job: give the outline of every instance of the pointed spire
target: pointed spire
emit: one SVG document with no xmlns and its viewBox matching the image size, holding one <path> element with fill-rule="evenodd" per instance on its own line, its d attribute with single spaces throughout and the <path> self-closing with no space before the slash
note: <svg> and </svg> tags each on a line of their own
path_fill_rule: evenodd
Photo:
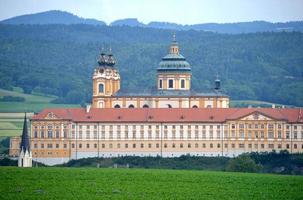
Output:
<svg viewBox="0 0 303 200">
<path fill-rule="evenodd" d="M 116 62 L 114 58 L 112 53 L 112 49 L 110 45 L 109 51 L 107 63 L 109 67 L 110 66 L 113 67 L 114 66 Z"/>
<path fill-rule="evenodd" d="M 21 140 L 20 149 L 21 152 L 26 152 L 26 151 L 30 152 L 30 145 L 28 131 L 27 125 L 27 121 L 26 112 L 25 113 L 23 128 L 22 136 Z"/>
<path fill-rule="evenodd" d="M 173 42 L 176 42 L 176 33 L 174 31 L 173 36 Z"/>
</svg>

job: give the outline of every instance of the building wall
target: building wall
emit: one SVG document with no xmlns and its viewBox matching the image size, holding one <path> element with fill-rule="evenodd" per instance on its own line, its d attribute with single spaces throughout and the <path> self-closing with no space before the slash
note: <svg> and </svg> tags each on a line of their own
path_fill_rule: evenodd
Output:
<svg viewBox="0 0 303 200">
<path fill-rule="evenodd" d="M 40 161 L 51 165 L 65 162 L 71 159 L 77 159 L 85 157 L 109 157 L 126 155 L 174 157 L 186 154 L 204 156 L 235 156 L 245 152 L 258 152 L 287 150 L 292 153 L 303 152 L 303 124 L 289 124 L 284 121 L 276 121 L 265 118 L 261 118 L 257 120 L 249 118 L 222 123 L 124 123 L 120 124 L 114 123 L 74 123 L 66 121 L 56 121 L 52 120 L 38 121 L 32 121 L 31 128 L 31 147 L 34 161 Z M 11 139 L 10 150 L 10 156 L 17 156 L 19 151 L 20 137 L 15 137 Z M 44 138 L 41 138 L 41 130 L 44 134 Z M 53 135 L 48 135 L 51 130 Z"/>
<path fill-rule="evenodd" d="M 101 101 L 103 106 L 104 104 L 104 108 L 114 108 L 117 104 L 122 108 L 128 108 L 131 104 L 136 108 L 143 108 L 144 105 L 148 105 L 150 109 L 151 108 L 167 108 L 168 104 L 175 108 L 191 108 L 195 106 L 199 108 L 229 108 L 229 98 L 225 97 L 144 97 L 95 97 L 93 100 L 93 105 L 99 107 Z"/>
</svg>

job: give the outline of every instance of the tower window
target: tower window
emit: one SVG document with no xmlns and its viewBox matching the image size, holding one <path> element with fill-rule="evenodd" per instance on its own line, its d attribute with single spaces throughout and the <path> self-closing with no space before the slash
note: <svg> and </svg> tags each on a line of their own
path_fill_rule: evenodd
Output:
<svg viewBox="0 0 303 200">
<path fill-rule="evenodd" d="M 117 104 L 113 107 L 116 108 L 120 108 L 120 105 Z"/>
<path fill-rule="evenodd" d="M 130 107 L 128 108 L 134 108 L 134 105 L 132 104 L 128 106 Z"/>
<path fill-rule="evenodd" d="M 144 107 L 142 108 L 148 108 L 150 107 L 146 104 L 142 106 Z"/>
<path fill-rule="evenodd" d="M 99 93 L 104 93 L 104 84 L 99 84 Z"/>
<path fill-rule="evenodd" d="M 180 86 L 183 90 L 185 87 L 185 80 L 183 79 L 181 79 L 181 86 Z"/>
<path fill-rule="evenodd" d="M 162 80 L 161 78 L 159 81 L 159 88 L 162 89 L 163 85 Z"/>
<path fill-rule="evenodd" d="M 174 88 L 173 85 L 173 79 L 169 79 L 168 82 L 168 88 Z"/>
</svg>

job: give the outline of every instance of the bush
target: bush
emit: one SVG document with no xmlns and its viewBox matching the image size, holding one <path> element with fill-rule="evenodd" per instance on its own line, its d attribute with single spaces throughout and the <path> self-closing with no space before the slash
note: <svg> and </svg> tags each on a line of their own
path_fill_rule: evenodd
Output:
<svg viewBox="0 0 303 200">
<path fill-rule="evenodd" d="M 226 171 L 241 172 L 260 172 L 262 168 L 262 165 L 256 164 L 254 160 L 249 156 L 245 154 L 243 155 L 241 155 L 228 161 L 226 168 Z"/>
</svg>

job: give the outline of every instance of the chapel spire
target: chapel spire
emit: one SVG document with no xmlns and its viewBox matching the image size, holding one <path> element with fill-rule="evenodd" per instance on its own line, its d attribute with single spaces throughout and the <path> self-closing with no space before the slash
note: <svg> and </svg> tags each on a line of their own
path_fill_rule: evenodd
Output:
<svg viewBox="0 0 303 200">
<path fill-rule="evenodd" d="M 32 167 L 32 153 L 30 147 L 30 142 L 28 132 L 27 123 L 26 112 L 25 114 L 23 128 L 21 140 L 20 147 L 20 149 L 18 161 L 18 166 L 21 167 Z"/>
</svg>

